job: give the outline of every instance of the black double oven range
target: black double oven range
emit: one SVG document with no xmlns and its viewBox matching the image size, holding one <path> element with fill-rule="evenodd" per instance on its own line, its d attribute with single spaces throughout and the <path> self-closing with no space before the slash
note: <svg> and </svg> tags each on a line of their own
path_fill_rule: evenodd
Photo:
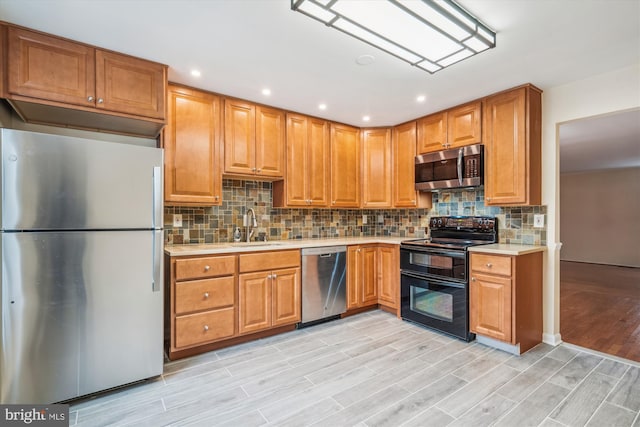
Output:
<svg viewBox="0 0 640 427">
<path fill-rule="evenodd" d="M 493 217 L 475 216 L 453 216 L 451 217 L 432 217 L 429 222 L 430 239 L 407 240 L 401 243 L 400 252 L 401 284 L 401 318 L 444 332 L 469 342 L 476 337 L 469 330 L 469 258 L 468 247 L 497 242 L 498 230 L 497 220 Z"/>
</svg>

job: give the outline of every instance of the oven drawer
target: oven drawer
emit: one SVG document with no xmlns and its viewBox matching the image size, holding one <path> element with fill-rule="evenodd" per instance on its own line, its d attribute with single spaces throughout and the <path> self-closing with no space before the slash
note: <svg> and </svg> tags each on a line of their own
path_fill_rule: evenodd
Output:
<svg viewBox="0 0 640 427">
<path fill-rule="evenodd" d="M 504 276 L 512 276 L 512 257 L 508 256 L 490 255 L 486 254 L 474 253 L 471 256 L 471 270 L 475 272 L 499 275 Z"/>
</svg>

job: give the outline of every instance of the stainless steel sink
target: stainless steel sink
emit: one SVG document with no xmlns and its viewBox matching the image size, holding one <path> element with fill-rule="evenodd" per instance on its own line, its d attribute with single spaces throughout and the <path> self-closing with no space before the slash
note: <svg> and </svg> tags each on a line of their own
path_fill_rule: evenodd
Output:
<svg viewBox="0 0 640 427">
<path fill-rule="evenodd" d="M 273 246 L 277 246 L 283 244 L 279 242 L 270 242 L 258 241 L 256 242 L 243 242 L 233 243 L 229 245 L 232 247 L 256 247 Z"/>
</svg>

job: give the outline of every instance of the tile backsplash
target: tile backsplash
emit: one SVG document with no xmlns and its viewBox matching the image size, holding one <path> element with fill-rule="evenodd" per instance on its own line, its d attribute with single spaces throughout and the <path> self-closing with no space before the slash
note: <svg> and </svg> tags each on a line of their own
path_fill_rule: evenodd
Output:
<svg viewBox="0 0 640 427">
<path fill-rule="evenodd" d="M 546 214 L 546 206 L 509 208 L 485 207 L 483 203 L 484 194 L 482 189 L 474 191 L 457 191 L 433 193 L 433 209 L 323 209 L 273 208 L 271 183 L 225 179 L 223 183 L 223 201 L 221 206 L 199 207 L 166 206 L 164 211 L 165 239 L 166 244 L 194 244 L 231 242 L 235 227 L 240 227 L 244 241 L 243 216 L 248 208 L 254 208 L 259 225 L 253 237 L 265 237 L 269 240 L 278 240 L 370 236 L 389 236 L 413 238 L 421 238 L 428 235 L 427 227 L 430 216 L 469 215 L 480 215 L 497 216 L 499 225 L 499 241 L 505 243 L 546 244 L 546 228 L 533 229 L 533 214 Z M 173 214 L 182 214 L 182 227 L 173 228 Z"/>
</svg>

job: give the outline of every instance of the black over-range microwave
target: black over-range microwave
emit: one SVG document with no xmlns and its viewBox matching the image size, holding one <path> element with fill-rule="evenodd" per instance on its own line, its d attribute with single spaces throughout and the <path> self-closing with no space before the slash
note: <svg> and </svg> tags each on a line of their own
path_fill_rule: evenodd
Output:
<svg viewBox="0 0 640 427">
<path fill-rule="evenodd" d="M 453 149 L 419 155 L 415 159 L 415 190 L 427 191 L 458 188 L 475 187 L 483 185 L 484 166 L 483 145 L 477 144 Z"/>
</svg>

